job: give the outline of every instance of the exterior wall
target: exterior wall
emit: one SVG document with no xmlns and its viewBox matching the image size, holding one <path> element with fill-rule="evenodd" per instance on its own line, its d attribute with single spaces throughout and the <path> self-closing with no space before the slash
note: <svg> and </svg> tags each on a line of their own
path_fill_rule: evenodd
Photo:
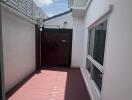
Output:
<svg viewBox="0 0 132 100">
<path fill-rule="evenodd" d="M 73 67 L 77 67 L 81 66 L 82 60 L 83 60 L 82 57 L 82 52 L 83 46 L 82 48 L 83 44 L 83 40 L 84 42 L 82 35 L 83 37 L 82 33 L 83 35 L 83 26 L 84 28 L 83 21 L 83 17 L 73 17 L 73 35 L 72 50 L 72 65 Z"/>
<path fill-rule="evenodd" d="M 109 20 L 108 29 L 108 36 L 106 49 L 105 62 L 105 67 L 104 80 L 102 96 L 102 100 L 131 100 L 132 98 L 132 94 L 131 96 L 132 90 L 132 79 L 131 75 L 132 71 L 132 45 L 131 47 L 132 39 L 132 33 L 131 35 L 132 29 L 132 11 L 131 13 L 132 5 L 131 7 L 132 1 L 130 0 L 116 0 L 118 1 L 112 0 L 115 6 L 114 12 L 112 14 Z"/>
<path fill-rule="evenodd" d="M 100 100 L 99 96 L 100 97 L 101 96 L 101 100 L 131 100 L 132 98 L 132 94 L 131 96 L 132 90 L 132 80 L 131 76 L 132 70 L 131 64 L 132 66 L 132 47 L 130 44 L 132 41 L 132 33 L 131 35 L 132 27 L 132 12 L 131 14 L 132 5 L 131 7 L 132 1 L 130 0 L 103 0 L 97 1 L 99 0 L 93 0 L 85 16 L 84 23 L 85 21 L 85 27 L 84 25 L 85 30 L 84 34 L 81 34 L 85 37 L 83 42 L 84 46 L 83 55 L 82 54 L 83 58 L 81 69 L 83 74 L 88 88 L 90 93 L 93 100 Z M 102 96 L 100 95 L 96 91 L 90 81 L 90 79 L 88 73 L 86 72 L 85 65 L 88 36 L 88 27 L 101 16 L 102 16 L 111 3 L 112 4 L 114 5 L 114 10 L 109 17 L 108 22 L 107 36 L 106 43 L 106 47 L 104 61 L 104 68 L 105 66 L 103 81 L 102 92 Z"/>
<path fill-rule="evenodd" d="M 72 29 L 73 27 L 73 20 L 72 13 L 68 13 L 68 14 L 63 15 L 49 20 L 45 21 L 44 24 L 46 28 L 59 28 L 59 27 L 56 26 L 60 26 L 60 29 L 61 28 Z M 65 26 L 64 27 L 64 22 L 67 22 L 67 25 Z"/>
<path fill-rule="evenodd" d="M 7 91 L 10 89 L 27 76 L 32 73 L 35 69 L 35 25 L 32 23 L 28 21 L 28 20 L 14 14 L 13 14 L 7 10 L 3 8 L 2 9 L 2 25 L 3 45 L 4 63 L 5 84 L 6 90 Z"/>
</svg>

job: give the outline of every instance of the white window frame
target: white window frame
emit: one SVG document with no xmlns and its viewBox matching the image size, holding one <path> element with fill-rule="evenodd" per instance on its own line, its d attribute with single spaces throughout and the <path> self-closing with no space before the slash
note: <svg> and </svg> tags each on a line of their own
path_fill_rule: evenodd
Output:
<svg viewBox="0 0 132 100">
<path fill-rule="evenodd" d="M 102 74 L 102 85 L 103 83 L 103 79 L 104 69 L 105 55 L 107 40 L 107 32 L 108 28 L 107 30 L 108 26 L 108 16 L 106 16 L 104 17 L 99 20 L 98 20 L 88 28 L 88 35 L 87 48 L 87 54 L 86 52 L 87 56 L 86 54 L 86 60 L 89 60 Z M 94 28 L 102 23 L 106 22 L 107 21 L 106 35 L 105 45 L 104 54 L 103 65 L 102 65 L 98 62 L 92 57 L 88 54 L 89 44 L 89 29 L 90 31 L 93 27 Z M 91 73 L 90 74 L 88 70 L 86 71 L 89 73 L 90 79 L 95 89 L 99 96 L 100 95 L 101 96 L 102 90 L 101 88 L 101 92 L 98 87 L 92 78 Z"/>
</svg>

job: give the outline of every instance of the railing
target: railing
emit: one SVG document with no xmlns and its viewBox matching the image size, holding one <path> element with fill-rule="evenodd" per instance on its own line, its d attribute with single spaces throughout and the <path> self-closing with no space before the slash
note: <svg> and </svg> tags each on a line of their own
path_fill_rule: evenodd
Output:
<svg viewBox="0 0 132 100">
<path fill-rule="evenodd" d="M 5 4 L 18 11 L 28 17 L 34 20 L 41 19 L 39 18 L 43 19 L 45 16 L 43 11 L 35 4 L 33 0 L 1 0 L 1 2 Z"/>
<path fill-rule="evenodd" d="M 87 3 L 89 0 L 69 0 L 69 7 L 85 7 Z"/>
</svg>

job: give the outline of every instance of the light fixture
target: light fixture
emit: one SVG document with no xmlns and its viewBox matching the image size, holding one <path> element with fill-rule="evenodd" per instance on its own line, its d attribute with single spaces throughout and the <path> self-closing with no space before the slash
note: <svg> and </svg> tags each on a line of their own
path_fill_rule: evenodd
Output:
<svg viewBox="0 0 132 100">
<path fill-rule="evenodd" d="M 63 24 L 63 28 L 66 28 L 68 24 L 68 22 L 66 20 Z"/>
</svg>

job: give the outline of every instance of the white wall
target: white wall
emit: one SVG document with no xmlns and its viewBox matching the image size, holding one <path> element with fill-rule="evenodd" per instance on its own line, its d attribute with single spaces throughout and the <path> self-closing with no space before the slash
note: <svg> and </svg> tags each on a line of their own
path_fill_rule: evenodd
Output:
<svg viewBox="0 0 132 100">
<path fill-rule="evenodd" d="M 132 1 L 130 0 L 93 0 L 85 16 L 84 22 L 85 22 L 84 42 L 83 44 L 85 45 L 83 53 L 83 59 L 81 68 L 83 69 L 83 72 L 87 70 L 83 68 L 85 67 L 86 54 L 88 29 L 87 28 L 102 15 L 103 15 L 106 10 L 109 6 L 109 4 L 113 4 L 114 6 L 114 10 L 111 14 L 109 18 L 108 25 L 107 33 L 106 48 L 104 60 L 104 66 L 105 68 L 104 73 L 102 95 L 101 100 L 132 100 L 132 77 L 131 79 L 132 71 L 132 47 L 130 43 L 132 43 L 132 33 L 131 35 L 132 29 L 132 11 L 131 13 L 132 5 L 131 7 Z M 96 96 L 97 92 L 96 94 L 95 91 L 91 85 L 88 75 L 86 75 L 86 73 L 84 78 L 87 79 L 87 82 L 90 89 L 90 93 L 93 95 L 93 99 L 96 100 L 100 100 Z"/>
<path fill-rule="evenodd" d="M 60 28 L 64 28 L 64 22 L 67 22 L 67 24 L 65 28 L 68 29 L 72 29 L 73 27 L 73 20 L 72 13 L 68 13 L 68 14 L 63 15 L 49 20 L 45 21 L 44 24 L 46 28 L 59 28 L 56 26 L 60 26 Z"/>
<path fill-rule="evenodd" d="M 19 82 L 34 71 L 35 69 L 35 25 L 27 20 L 22 18 L 23 17 L 17 16 L 13 14 L 7 10 L 3 8 L 2 9 L 2 27 L 3 43 L 4 61 L 4 66 L 5 82 L 6 92 Z"/>
<path fill-rule="evenodd" d="M 108 41 L 106 49 L 105 66 L 104 80 L 103 89 L 102 100 L 132 100 L 132 76 L 131 78 L 132 72 L 132 44 L 131 46 L 132 40 L 132 33 L 131 35 L 132 29 L 132 11 L 131 13 L 132 5 L 131 7 L 132 1 L 130 0 L 116 0 L 118 1 L 113 0 L 113 2 L 115 5 L 115 7 L 114 12 L 113 12 L 109 21 L 108 32 Z"/>
<path fill-rule="evenodd" d="M 82 62 L 82 52 L 83 46 L 82 48 L 83 44 L 83 36 L 82 38 L 83 34 L 83 28 L 84 26 L 83 21 L 83 17 L 73 17 L 73 35 L 72 50 L 72 66 L 75 67 L 80 67 Z"/>
</svg>

